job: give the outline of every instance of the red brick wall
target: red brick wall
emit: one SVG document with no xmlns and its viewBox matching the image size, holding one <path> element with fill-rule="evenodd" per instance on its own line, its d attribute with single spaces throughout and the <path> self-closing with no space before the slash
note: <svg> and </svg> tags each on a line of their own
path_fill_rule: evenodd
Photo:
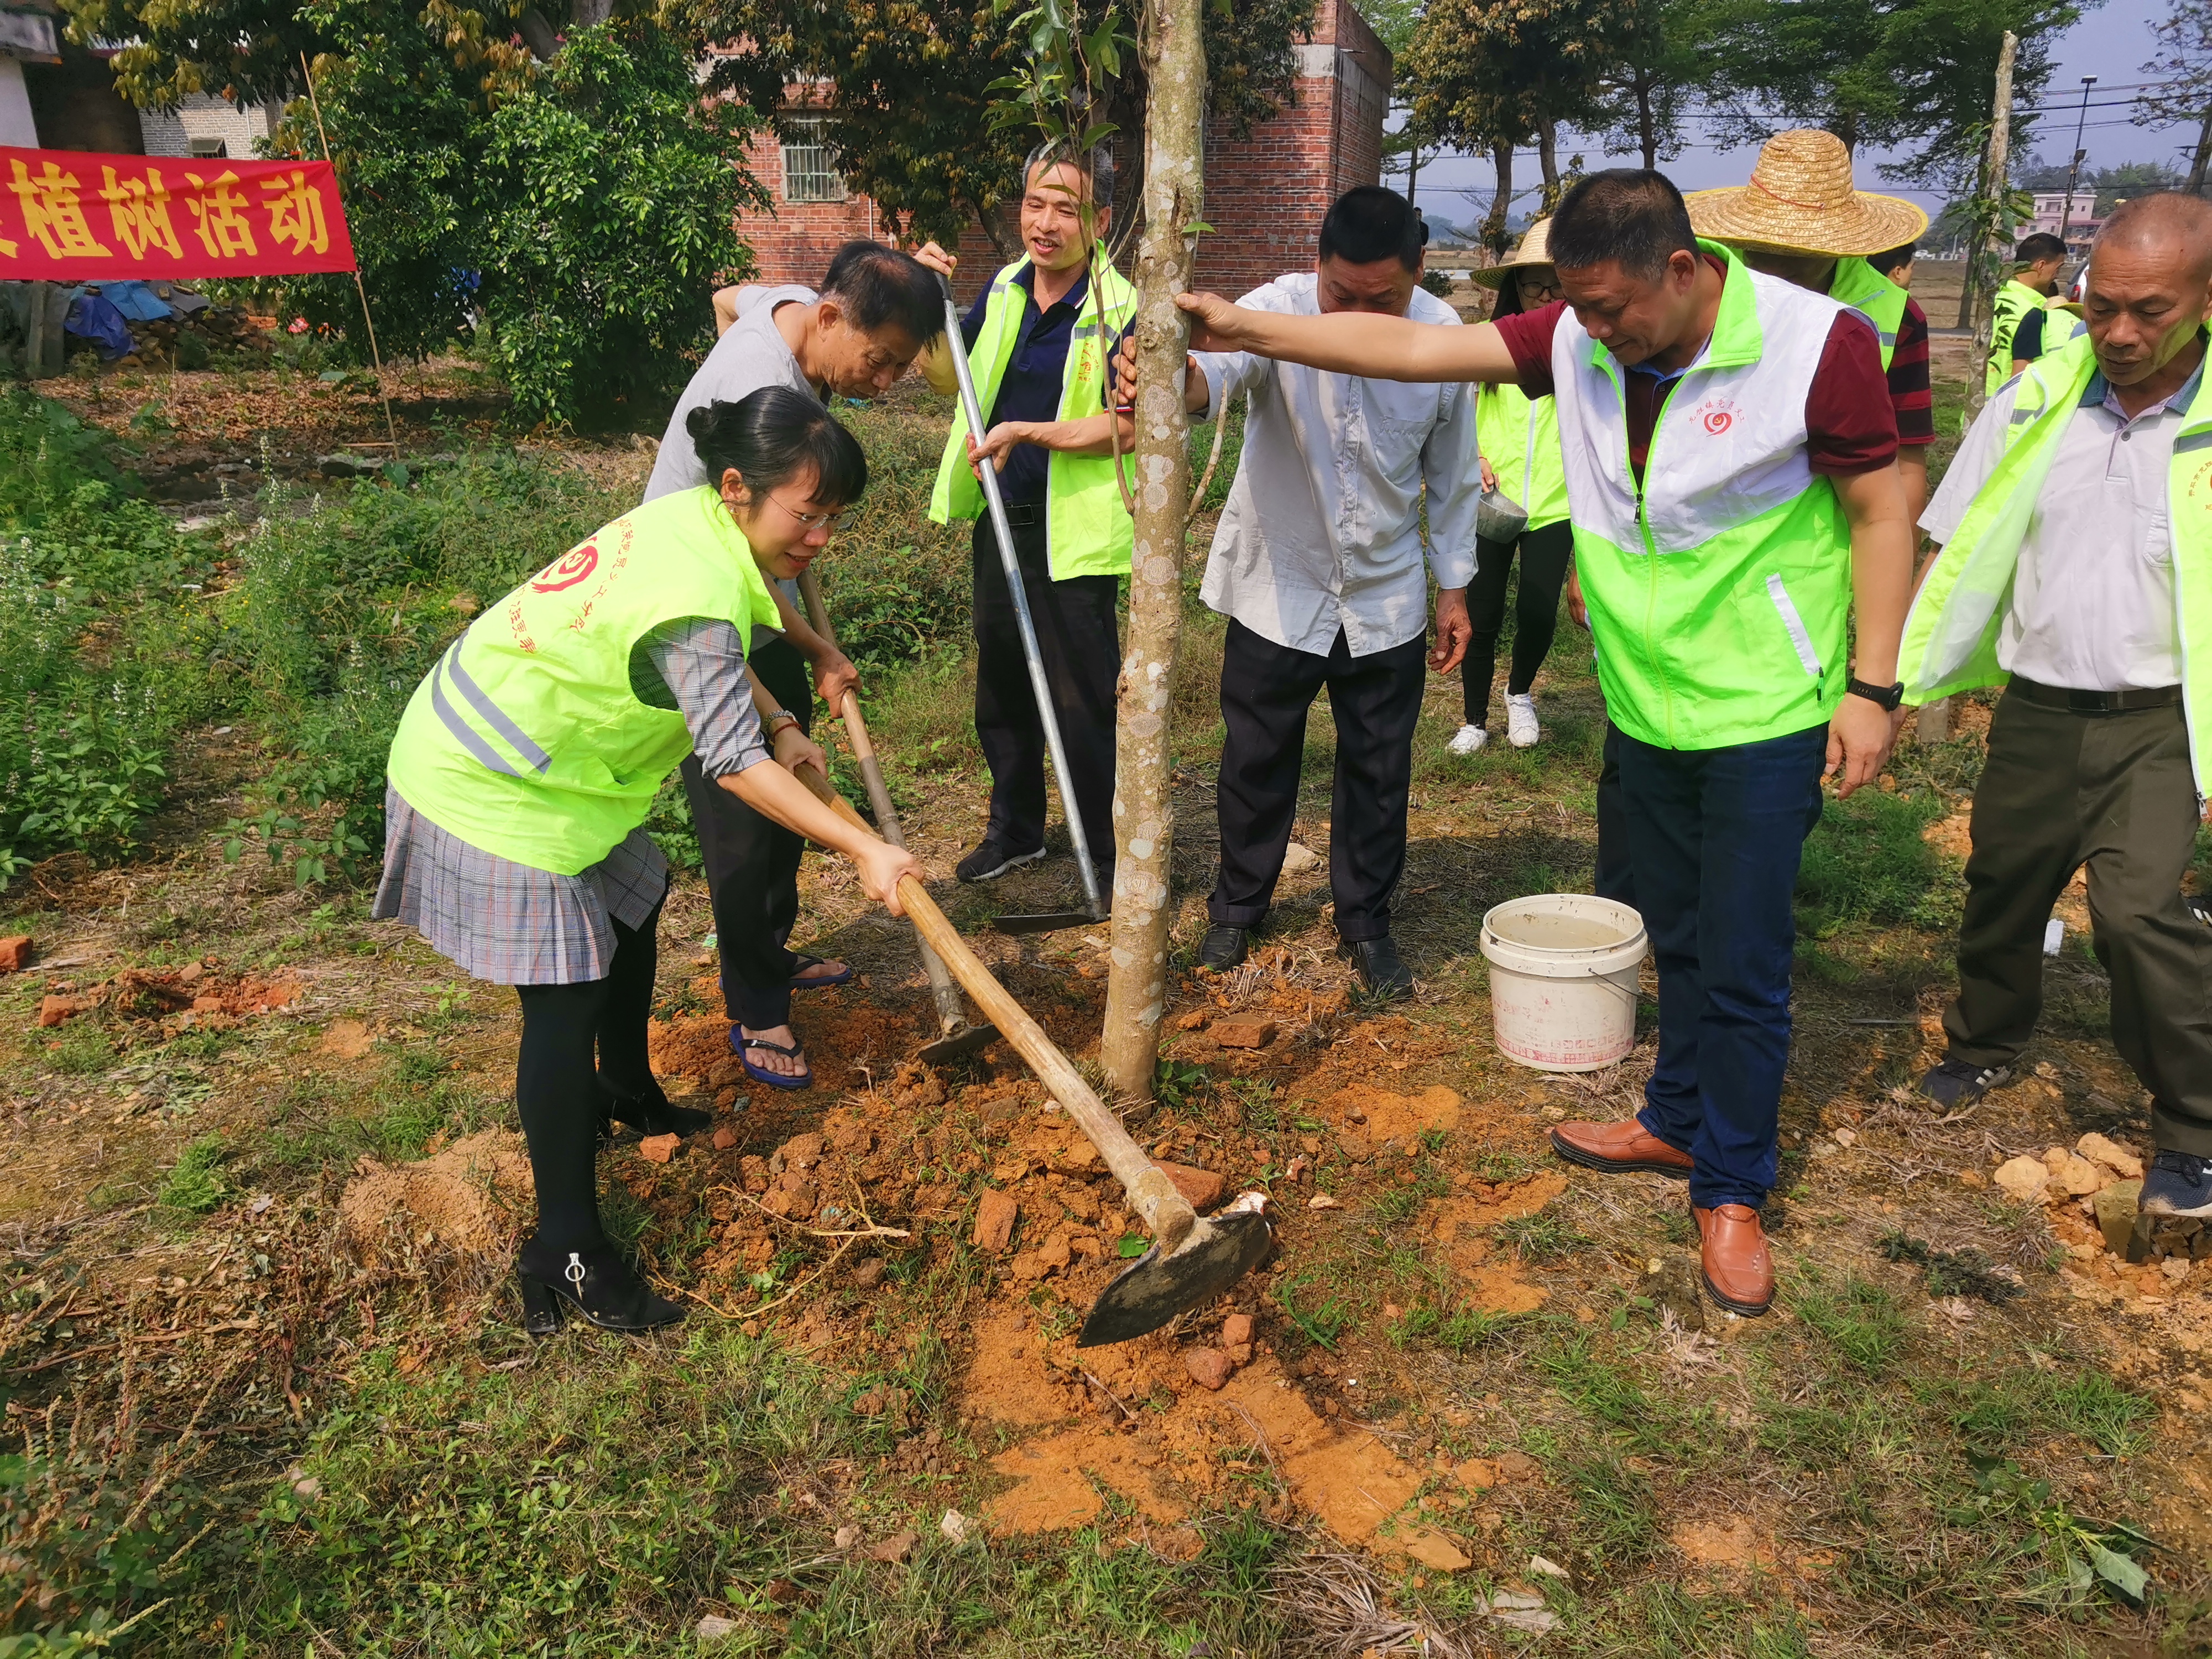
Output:
<svg viewBox="0 0 2212 1659">
<path fill-rule="evenodd" d="M 1392 76 L 1392 57 L 1347 0 L 1320 0 L 1312 41 L 1300 49 L 1305 69 L 1325 71 L 1300 75 L 1291 103 L 1240 143 L 1218 127 L 1207 134 L 1206 219 L 1216 230 L 1200 242 L 1197 276 L 1200 285 L 1234 295 L 1289 271 L 1311 270 L 1321 220 L 1330 201 L 1345 189 L 1379 180 L 1382 125 Z M 747 164 L 777 199 L 774 215 L 744 217 L 739 228 L 753 248 L 763 281 L 817 283 L 838 246 L 852 237 L 881 235 L 881 223 L 866 197 L 836 204 L 783 202 L 780 149 L 773 133 L 757 135 L 748 149 Z M 961 243 L 962 298 L 969 299 L 1001 260 L 988 239 L 971 226 Z"/>
</svg>

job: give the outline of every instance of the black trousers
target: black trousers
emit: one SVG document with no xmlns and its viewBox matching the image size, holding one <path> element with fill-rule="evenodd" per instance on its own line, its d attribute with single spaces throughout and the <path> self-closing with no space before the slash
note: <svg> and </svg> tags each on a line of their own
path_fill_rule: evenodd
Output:
<svg viewBox="0 0 2212 1659">
<path fill-rule="evenodd" d="M 1221 681 L 1221 706 L 1227 731 L 1217 791 L 1221 867 L 1208 912 L 1214 922 L 1246 927 L 1257 927 L 1269 908 L 1295 817 L 1309 708 L 1324 685 L 1328 691 L 1337 738 L 1331 821 L 1331 880 L 1339 936 L 1348 944 L 1383 937 L 1389 933 L 1389 902 L 1405 865 L 1413 738 L 1423 701 L 1425 636 L 1364 657 L 1352 657 L 1341 629 L 1327 656 L 1277 645 L 1232 619 L 1228 628 Z"/>
<path fill-rule="evenodd" d="M 1597 844 L 1594 890 L 1596 896 L 1636 908 L 1636 888 L 1632 863 L 1626 807 L 1622 793 L 1620 757 L 1622 736 L 1608 720 L 1602 741 L 1601 768 L 1596 787 L 1595 807 Z"/>
<path fill-rule="evenodd" d="M 1496 644 L 1503 626 L 1509 574 L 1516 545 L 1521 556 L 1521 578 L 1515 610 L 1516 627 L 1507 688 L 1509 695 L 1526 695 L 1553 641 L 1560 598 L 1572 551 L 1572 525 L 1563 520 L 1523 533 L 1514 542 L 1477 539 L 1475 571 L 1466 593 L 1472 633 L 1462 665 L 1465 723 L 1484 728 L 1495 671 Z"/>
<path fill-rule="evenodd" d="M 2029 702 L 2014 690 L 2000 700 L 1990 725 L 1987 760 L 1972 804 L 1966 900 L 1959 944 L 1960 994 L 1943 1016 L 1950 1056 L 1980 1066 L 2012 1062 L 2027 1045 L 2042 1003 L 2042 938 L 2052 907 L 2076 870 L 2086 865 L 2094 952 L 2110 976 L 2112 1042 L 2151 1096 L 2151 1136 L 2156 1147 L 2212 1157 L 2212 933 L 2189 914 L 2179 885 L 2192 855 L 2199 823 L 2187 727 L 2179 705 L 2106 714 L 2080 714 Z"/>
<path fill-rule="evenodd" d="M 1072 776 L 1060 781 L 1075 797 L 1094 861 L 1103 872 L 1115 861 L 1111 815 L 1115 761 L 1115 718 L 1121 645 L 1116 607 L 1120 578 L 1103 575 L 1051 580 L 1042 504 L 1009 506 L 1017 558 Z M 973 540 L 974 626 L 977 651 L 975 722 L 979 741 L 992 776 L 988 834 L 1012 852 L 1027 853 L 1043 845 L 1047 809 L 1047 744 L 994 534 L 988 517 L 977 520 Z"/>
<path fill-rule="evenodd" d="M 696 756 L 688 756 L 680 768 L 700 842 L 716 929 L 727 1017 L 758 1031 L 788 1024 L 794 957 L 786 945 L 799 915 L 798 875 L 805 840 L 761 815 L 702 773 Z M 814 696 L 804 657 L 787 641 L 778 639 L 750 653 L 750 665 L 777 701 L 797 718 L 803 731 L 811 729 Z"/>
<path fill-rule="evenodd" d="M 591 1249 L 603 1243 L 596 1198 L 596 1150 L 603 1095 L 629 1101 L 660 1093 L 648 1060 L 647 1032 L 657 965 L 658 906 L 638 930 L 613 923 L 617 943 L 606 978 L 578 983 L 518 986 L 523 1020 L 516 1083 L 517 1101 L 532 1169 L 538 1206 L 537 1238 L 548 1249 L 562 1251 Z"/>
</svg>

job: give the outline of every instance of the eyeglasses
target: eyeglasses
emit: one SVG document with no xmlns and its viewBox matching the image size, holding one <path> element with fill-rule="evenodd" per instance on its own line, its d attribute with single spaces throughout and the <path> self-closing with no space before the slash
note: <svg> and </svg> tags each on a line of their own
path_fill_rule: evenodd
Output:
<svg viewBox="0 0 2212 1659">
<path fill-rule="evenodd" d="M 857 520 L 858 514 L 855 510 L 843 509 L 831 513 L 808 514 L 799 513 L 769 493 L 767 498 L 807 531 L 824 526 L 839 532 L 849 530 Z"/>
<path fill-rule="evenodd" d="M 1523 301 L 1540 304 L 1548 303 L 1563 296 L 1563 289 L 1556 283 L 1523 276 L 1517 281 L 1517 290 Z"/>
</svg>

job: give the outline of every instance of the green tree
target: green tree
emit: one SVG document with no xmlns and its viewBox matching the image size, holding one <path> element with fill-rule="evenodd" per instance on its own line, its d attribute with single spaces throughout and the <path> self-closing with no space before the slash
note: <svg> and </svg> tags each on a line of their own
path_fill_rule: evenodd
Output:
<svg viewBox="0 0 2212 1659">
<path fill-rule="evenodd" d="M 2212 161 L 2212 0 L 2175 0 L 2170 14 L 2153 26 L 2157 55 L 2142 66 L 2145 74 L 2158 76 L 2164 84 L 2141 97 L 2134 119 L 2139 125 L 2159 127 L 2193 121 L 2198 127 L 2188 175 L 2181 186 L 2191 193 L 2203 193 Z"/>
<path fill-rule="evenodd" d="M 1010 258 L 1015 252 L 996 208 L 1020 183 L 1020 162 L 1036 137 L 1026 128 L 993 125 L 994 85 L 1024 70 L 1026 44 L 991 0 L 667 0 L 664 13 L 708 40 L 745 43 L 718 61 L 708 84 L 787 123 L 795 115 L 817 118 L 846 184 L 876 201 L 893 232 L 953 241 L 969 223 L 978 223 Z M 1311 30 L 1314 0 L 1237 0 L 1204 9 L 1210 116 L 1239 137 L 1278 112 L 1296 81 L 1295 38 Z M 1144 131 L 1146 71 L 1141 54 L 1125 54 L 1097 115 L 1127 137 L 1117 147 L 1129 169 L 1117 190 L 1125 201 L 1141 198 L 1141 152 L 1133 137 Z M 1114 8 L 1092 3 L 1067 7 L 1068 24 L 1078 32 L 1095 30 Z"/>
<path fill-rule="evenodd" d="M 1625 13 L 1620 28 L 1607 43 L 1611 61 L 1601 75 L 1586 129 L 1607 148 L 1634 148 L 1648 169 L 1679 154 L 1683 145 L 1682 120 L 1699 96 L 1705 79 L 1705 37 L 1709 19 L 1705 0 L 1646 0 Z"/>
</svg>

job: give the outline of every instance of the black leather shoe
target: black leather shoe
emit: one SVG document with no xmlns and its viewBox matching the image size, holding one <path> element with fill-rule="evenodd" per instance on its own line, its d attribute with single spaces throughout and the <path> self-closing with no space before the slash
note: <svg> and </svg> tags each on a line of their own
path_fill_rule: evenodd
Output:
<svg viewBox="0 0 2212 1659">
<path fill-rule="evenodd" d="M 1352 961 L 1364 988 L 1370 995 L 1387 1000 L 1397 1000 L 1412 994 L 1415 985 L 1413 975 L 1401 960 L 1390 936 L 1342 944 L 1338 953 Z"/>
<path fill-rule="evenodd" d="M 521 1245 L 515 1270 L 525 1310 L 525 1328 L 533 1336 L 550 1335 L 560 1328 L 564 1303 L 592 1326 L 612 1331 L 638 1333 L 682 1321 L 685 1310 L 651 1291 L 611 1244 L 604 1243 L 580 1250 L 559 1251 L 542 1245 L 534 1236 Z"/>
<path fill-rule="evenodd" d="M 1200 947 L 1198 960 L 1201 967 L 1218 971 L 1232 969 L 1247 960 L 1249 951 L 1249 930 L 1244 927 L 1226 924 L 1215 923 L 1211 926 Z"/>
<path fill-rule="evenodd" d="M 715 1120 L 712 1112 L 678 1107 L 670 1103 L 656 1081 L 650 1085 L 650 1092 L 628 1100 L 620 1097 L 602 1080 L 600 1084 L 602 1139 L 612 1139 L 614 1123 L 618 1121 L 647 1138 L 672 1133 L 685 1137 L 711 1128 Z"/>
</svg>

